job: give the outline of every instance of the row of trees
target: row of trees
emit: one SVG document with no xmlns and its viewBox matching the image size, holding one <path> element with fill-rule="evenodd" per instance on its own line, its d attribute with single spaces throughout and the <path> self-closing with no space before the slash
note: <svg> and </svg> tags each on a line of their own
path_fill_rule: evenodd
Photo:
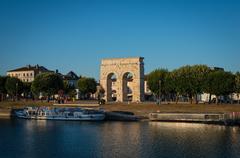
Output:
<svg viewBox="0 0 240 158">
<path fill-rule="evenodd" d="M 210 94 L 209 103 L 211 102 L 211 96 L 216 94 L 216 101 L 218 104 L 220 96 L 225 96 L 229 95 L 233 93 L 240 93 L 240 73 L 232 74 L 234 73 L 224 71 L 220 69 L 214 70 L 205 65 L 195 65 L 191 66 L 187 65 L 179 68 L 170 72 L 166 69 L 157 69 L 151 72 L 147 77 L 148 84 L 149 88 L 157 98 L 161 101 L 163 97 L 166 98 L 174 98 L 177 104 L 180 95 L 188 98 L 192 104 L 194 99 L 198 103 L 197 97 L 199 94 L 208 93 Z"/>
<path fill-rule="evenodd" d="M 223 70 L 213 70 L 205 65 L 195 65 L 191 66 L 187 65 L 179 68 L 170 72 L 166 69 L 157 69 L 153 71 L 147 75 L 147 79 L 149 88 L 160 101 L 164 98 L 170 100 L 178 102 L 180 96 L 187 97 L 192 104 L 194 100 L 197 104 L 198 102 L 197 95 L 205 93 L 210 93 L 209 104 L 211 101 L 211 96 L 216 94 L 216 101 L 218 104 L 220 96 L 227 96 L 233 93 L 240 94 L 240 73 L 238 72 L 234 74 Z M 43 73 L 38 75 L 32 83 L 22 83 L 19 79 L 5 76 L 0 77 L 0 100 L 4 100 L 7 94 L 14 100 L 18 99 L 21 96 L 25 97 L 38 98 L 41 92 L 43 97 L 49 98 L 55 94 L 63 95 L 67 95 L 71 97 L 75 97 L 76 93 L 75 89 L 78 88 L 80 93 L 83 99 L 88 99 L 91 94 L 98 93 L 97 95 L 104 93 L 104 90 L 99 86 L 97 90 L 97 82 L 92 78 L 82 77 L 79 79 L 76 87 L 68 82 L 63 80 L 61 76 L 55 73 Z"/>
<path fill-rule="evenodd" d="M 76 87 L 68 82 L 63 80 L 61 76 L 55 73 L 43 73 L 36 76 L 36 77 L 32 83 L 29 83 L 23 82 L 17 78 L 5 76 L 0 76 L 0 101 L 5 99 L 7 95 L 14 100 L 18 100 L 20 96 L 21 97 L 28 98 L 38 98 L 40 94 L 44 97 L 48 99 L 52 96 L 56 94 L 63 95 L 67 95 L 70 97 L 75 97 L 76 93 L 76 88 L 78 88 L 81 95 L 83 99 L 89 98 L 90 94 L 94 94 L 97 90 L 97 82 L 92 78 L 82 77 L 78 80 L 77 87 Z"/>
</svg>

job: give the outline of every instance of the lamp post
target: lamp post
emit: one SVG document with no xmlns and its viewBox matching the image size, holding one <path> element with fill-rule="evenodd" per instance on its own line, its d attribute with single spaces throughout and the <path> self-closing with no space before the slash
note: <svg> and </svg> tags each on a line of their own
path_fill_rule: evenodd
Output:
<svg viewBox="0 0 240 158">
<path fill-rule="evenodd" d="M 18 81 L 16 84 L 16 100 L 18 100 Z"/>
<path fill-rule="evenodd" d="M 158 104 L 161 104 L 161 80 L 159 80 L 159 99 L 158 97 L 159 101 Z"/>
</svg>

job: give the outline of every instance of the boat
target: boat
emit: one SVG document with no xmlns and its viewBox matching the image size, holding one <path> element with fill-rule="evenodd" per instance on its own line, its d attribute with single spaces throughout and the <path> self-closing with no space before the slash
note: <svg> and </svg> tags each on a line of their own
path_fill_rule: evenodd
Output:
<svg viewBox="0 0 240 158">
<path fill-rule="evenodd" d="M 80 108 L 58 108 L 40 107 L 26 107 L 21 110 L 16 111 L 15 113 L 18 118 L 28 119 L 45 120 L 62 120 L 81 121 L 100 121 L 105 119 L 105 114 L 103 110 L 86 109 Z"/>
</svg>

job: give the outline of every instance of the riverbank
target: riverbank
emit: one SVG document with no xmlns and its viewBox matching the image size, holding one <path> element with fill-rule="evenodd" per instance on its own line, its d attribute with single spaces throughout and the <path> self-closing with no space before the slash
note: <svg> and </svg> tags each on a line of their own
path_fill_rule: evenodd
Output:
<svg viewBox="0 0 240 158">
<path fill-rule="evenodd" d="M 146 102 L 142 103 L 111 103 L 97 107 L 92 107 L 95 108 L 102 108 L 107 111 L 126 111 L 131 112 L 138 116 L 143 117 L 148 117 L 148 114 L 152 112 L 156 112 L 177 113 L 223 113 L 236 112 L 240 112 L 240 105 L 236 104 L 218 104 L 220 105 L 212 104 L 190 104 L 186 103 L 174 104 L 165 104 L 157 105 L 153 102 Z M 43 102 L 39 101 L 19 101 L 15 102 L 7 101 L 3 101 L 5 102 L 0 102 L 0 116 L 8 116 L 12 109 L 18 109 L 22 108 L 26 106 L 43 106 L 64 107 L 77 107 L 89 105 L 90 108 L 92 104 L 93 105 L 96 105 L 96 101 L 89 101 L 73 102 L 75 103 L 70 102 L 67 104 L 55 104 L 52 102 L 48 103 L 44 101 Z"/>
<path fill-rule="evenodd" d="M 236 112 L 240 112 L 240 105 L 232 104 L 221 104 L 223 105 L 207 104 L 168 104 L 156 105 L 155 103 L 151 103 L 147 104 L 146 103 L 140 104 L 128 104 L 120 103 L 118 104 L 114 104 L 102 105 L 101 107 L 109 111 L 127 111 L 132 112 L 136 115 L 141 116 L 148 117 L 148 114 L 152 112 L 179 113 L 223 113 Z"/>
</svg>

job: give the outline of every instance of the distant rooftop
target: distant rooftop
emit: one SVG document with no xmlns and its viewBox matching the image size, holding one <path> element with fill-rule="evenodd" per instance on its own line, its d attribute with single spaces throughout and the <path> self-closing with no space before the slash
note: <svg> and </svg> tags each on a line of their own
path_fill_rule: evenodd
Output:
<svg viewBox="0 0 240 158">
<path fill-rule="evenodd" d="M 65 75 L 63 75 L 63 79 L 68 80 L 77 80 L 80 78 L 76 75 L 77 74 L 72 71 L 71 71 Z"/>
<path fill-rule="evenodd" d="M 30 70 L 34 71 L 43 72 L 47 72 L 51 70 L 49 70 L 43 66 L 39 66 L 38 64 L 34 66 L 28 65 L 24 67 L 19 68 L 12 70 L 6 71 L 8 72 L 12 72 L 27 71 L 32 71 Z"/>
<path fill-rule="evenodd" d="M 215 70 L 219 71 L 220 69 L 220 71 L 224 71 L 224 68 L 218 67 L 210 67 L 211 70 Z"/>
</svg>

